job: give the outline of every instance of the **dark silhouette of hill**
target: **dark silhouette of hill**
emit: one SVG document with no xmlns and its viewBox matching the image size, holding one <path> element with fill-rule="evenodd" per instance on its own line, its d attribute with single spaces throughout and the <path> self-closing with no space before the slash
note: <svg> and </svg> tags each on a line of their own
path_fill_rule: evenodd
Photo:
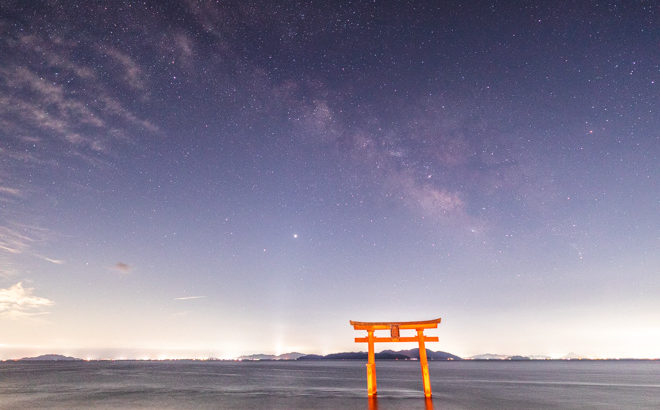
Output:
<svg viewBox="0 0 660 410">
<path fill-rule="evenodd" d="M 291 353 L 286 353 L 279 355 L 260 354 L 256 354 L 240 356 L 238 360 L 248 360 L 246 361 L 255 360 L 285 360 L 283 361 L 290 360 L 296 360 L 300 357 L 305 355 L 297 352 L 289 352 Z"/>
<path fill-rule="evenodd" d="M 55 354 L 47 354 L 34 357 L 26 357 L 18 360 L 21 361 L 82 361 L 82 359 L 66 356 Z"/>
<path fill-rule="evenodd" d="M 334 353 L 326 355 L 307 355 L 299 357 L 297 360 L 367 360 L 367 352 L 342 352 L 340 353 Z M 378 360 L 404 360 L 419 359 L 419 349 L 410 349 L 398 351 L 386 350 L 375 354 L 375 358 Z M 436 352 L 426 349 L 428 361 L 451 360 L 461 360 L 460 357 L 449 353 L 440 351 Z"/>
</svg>

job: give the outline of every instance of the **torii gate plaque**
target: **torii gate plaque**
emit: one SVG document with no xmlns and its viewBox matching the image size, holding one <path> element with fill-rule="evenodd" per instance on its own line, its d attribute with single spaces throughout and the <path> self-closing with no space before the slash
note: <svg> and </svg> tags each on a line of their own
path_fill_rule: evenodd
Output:
<svg viewBox="0 0 660 410">
<path fill-rule="evenodd" d="M 419 361 L 420 361 L 425 397 L 431 397 L 432 396 L 428 367 L 425 342 L 435 342 L 439 341 L 438 336 L 425 336 L 423 333 L 424 329 L 436 328 L 441 321 L 441 317 L 433 320 L 410 322 L 365 322 L 349 321 L 355 330 L 367 330 L 367 337 L 361 337 L 355 338 L 355 343 L 360 343 L 364 342 L 368 343 L 367 383 L 368 389 L 368 396 L 376 396 L 377 390 L 374 344 L 376 342 L 418 342 L 419 346 Z M 404 337 L 399 335 L 399 330 L 412 329 L 417 331 L 417 336 Z M 373 334 L 377 330 L 390 330 L 390 337 L 378 337 Z"/>
</svg>

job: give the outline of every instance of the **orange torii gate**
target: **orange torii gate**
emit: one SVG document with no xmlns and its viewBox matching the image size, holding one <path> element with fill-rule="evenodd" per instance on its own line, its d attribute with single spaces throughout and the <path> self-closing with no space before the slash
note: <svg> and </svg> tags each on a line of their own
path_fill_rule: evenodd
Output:
<svg viewBox="0 0 660 410">
<path fill-rule="evenodd" d="M 425 397 L 431 397 L 432 396 L 428 367 L 425 342 L 435 342 L 439 341 L 438 336 L 425 336 L 423 333 L 424 329 L 436 328 L 441 321 L 441 318 L 431 320 L 410 322 L 365 322 L 349 321 L 355 330 L 367 330 L 367 337 L 359 337 L 354 339 L 356 343 L 368 343 L 367 383 L 368 387 L 368 396 L 376 396 L 377 390 L 374 344 L 376 342 L 418 342 L 419 346 L 419 357 L 421 368 Z M 399 330 L 413 329 L 417 332 L 416 336 L 403 337 L 399 335 Z M 377 330 L 390 330 L 390 337 L 378 337 L 373 334 Z"/>
</svg>

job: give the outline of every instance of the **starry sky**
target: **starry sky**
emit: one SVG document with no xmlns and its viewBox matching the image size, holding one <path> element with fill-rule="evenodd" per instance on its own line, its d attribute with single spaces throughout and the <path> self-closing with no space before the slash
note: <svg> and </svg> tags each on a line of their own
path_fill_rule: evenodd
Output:
<svg viewBox="0 0 660 410">
<path fill-rule="evenodd" d="M 86 2 L 2 0 L 0 8 L 0 359 L 53 352 L 91 358 L 233 357 L 253 353 L 362 351 L 348 320 L 379 321 L 444 318 L 431 349 L 467 356 L 485 353 L 593 357 L 660 357 L 660 7 L 656 1 L 509 2 L 505 1 L 385 2 L 111 1 Z M 384 344 L 382 348 L 409 348 L 413 346 Z"/>
</svg>

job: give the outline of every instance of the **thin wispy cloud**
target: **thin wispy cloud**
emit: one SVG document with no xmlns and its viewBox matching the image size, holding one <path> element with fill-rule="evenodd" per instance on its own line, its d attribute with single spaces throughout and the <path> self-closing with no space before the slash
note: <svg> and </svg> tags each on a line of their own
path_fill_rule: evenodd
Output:
<svg viewBox="0 0 660 410">
<path fill-rule="evenodd" d="M 49 41 L 44 40 L 35 35 L 23 35 L 19 40 L 20 47 L 40 53 L 43 57 L 45 63 L 49 66 L 55 68 L 62 68 L 73 73 L 77 76 L 84 79 L 94 79 L 97 77 L 93 69 L 76 63 L 70 59 L 70 48 L 77 44 L 68 42 L 60 38 L 56 37 Z"/>
<path fill-rule="evenodd" d="M 112 148 L 118 143 L 132 142 L 135 131 L 157 132 L 158 128 L 151 120 L 143 118 L 129 109 L 115 91 L 118 81 L 130 88 L 141 90 L 145 88 L 145 77 L 143 68 L 128 55 L 114 48 L 93 48 L 99 59 L 105 56 L 105 66 L 78 61 L 73 57 L 82 49 L 86 49 L 87 43 L 76 41 L 69 41 L 59 38 L 42 38 L 36 35 L 20 35 L 14 39 L 0 40 L 0 44 L 13 56 L 0 70 L 0 124 L 8 137 L 18 139 L 25 135 L 30 135 L 34 138 L 44 137 L 45 142 L 51 147 L 64 146 L 65 150 L 49 150 L 65 152 L 98 165 L 99 159 L 112 154 Z M 11 151 L 21 152 L 21 146 L 14 146 L 0 154 L 11 158 Z M 112 65 L 121 66 L 120 70 L 110 69 Z M 109 77 L 102 72 L 118 73 Z M 34 61 L 45 62 L 38 65 Z"/>
<path fill-rule="evenodd" d="M 40 243 L 49 241 L 53 238 L 53 234 L 50 230 L 29 224 L 17 222 L 15 214 L 13 219 L 0 220 L 0 255 L 4 253 L 13 255 L 22 254 L 28 255 L 54 263 L 56 263 L 60 260 L 54 258 L 46 257 L 41 254 L 35 252 L 35 246 Z"/>
<path fill-rule="evenodd" d="M 23 254 L 57 265 L 65 264 L 64 260 L 43 255 L 35 250 L 39 243 L 51 240 L 54 236 L 49 230 L 16 222 L 0 221 L 0 259 L 0 265 L 6 265 L 10 264 L 11 256 Z M 6 277 L 10 270 L 7 266 L 3 266 Z M 4 271 L 0 268 L 0 272 Z M 12 273 L 16 270 L 11 270 Z"/>
<path fill-rule="evenodd" d="M 188 296 L 184 297 L 177 297 L 173 299 L 175 300 L 179 300 L 183 301 L 188 300 L 192 300 L 206 298 L 206 296 Z"/>
<path fill-rule="evenodd" d="M 65 263 L 65 261 L 60 259 L 52 258 L 41 255 L 34 255 L 38 258 L 56 265 L 61 265 Z"/>
<path fill-rule="evenodd" d="M 8 288 L 0 289 L 0 317 L 18 318 L 42 315 L 49 313 L 46 308 L 54 304 L 53 301 L 44 297 L 37 296 L 33 294 L 33 288 L 24 288 L 22 282 L 19 282 Z"/>
<path fill-rule="evenodd" d="M 21 191 L 20 189 L 6 186 L 0 186 L 0 196 L 4 195 L 9 196 L 15 197 L 19 197 L 19 198 L 23 196 Z"/>
<path fill-rule="evenodd" d="M 138 64 L 127 54 L 115 48 L 110 48 L 105 50 L 105 53 L 121 65 L 124 70 L 124 79 L 130 87 L 139 90 L 143 90 L 145 87 L 145 80 L 143 76 L 142 70 Z"/>
<path fill-rule="evenodd" d="M 20 254 L 27 250 L 29 247 L 36 239 L 28 234 L 19 231 L 17 227 L 11 227 L 7 225 L 4 226 L 0 225 L 0 250 L 12 254 Z"/>
<path fill-rule="evenodd" d="M 0 219 L 0 278 L 8 278 L 17 276 L 20 270 L 15 260 L 17 256 L 24 254 L 30 254 L 31 247 L 38 238 L 38 230 L 35 235 L 31 231 L 30 227 L 12 222 L 7 220 Z"/>
</svg>

